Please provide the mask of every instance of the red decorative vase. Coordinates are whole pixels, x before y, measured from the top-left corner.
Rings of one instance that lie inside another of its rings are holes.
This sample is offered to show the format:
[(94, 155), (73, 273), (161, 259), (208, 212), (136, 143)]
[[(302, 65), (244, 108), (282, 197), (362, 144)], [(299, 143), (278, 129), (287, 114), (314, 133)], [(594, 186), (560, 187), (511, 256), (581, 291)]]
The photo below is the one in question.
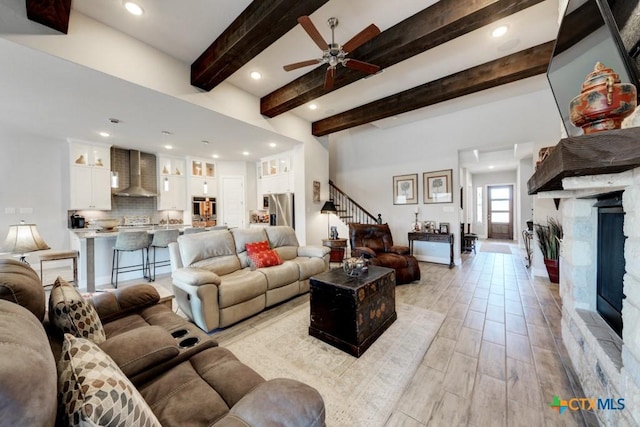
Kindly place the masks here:
[(545, 258), (544, 261), (549, 277), (550, 281), (553, 283), (559, 283), (559, 260), (554, 260)]
[(583, 129), (584, 134), (589, 134), (607, 130), (619, 129), (623, 120), (635, 110), (637, 103), (637, 96), (636, 87), (630, 83), (621, 83), (618, 75), (611, 68), (607, 68), (599, 61), (595, 66), (593, 72), (587, 75), (586, 79), (582, 86), (581, 94), (573, 99), (570, 104), (570, 119), (574, 125)]

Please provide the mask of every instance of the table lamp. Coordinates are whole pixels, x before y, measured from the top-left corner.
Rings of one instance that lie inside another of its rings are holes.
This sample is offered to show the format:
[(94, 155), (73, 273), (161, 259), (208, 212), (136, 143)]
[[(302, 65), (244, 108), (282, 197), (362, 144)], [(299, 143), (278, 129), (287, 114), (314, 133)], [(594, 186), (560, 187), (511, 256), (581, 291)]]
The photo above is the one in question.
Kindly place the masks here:
[(4, 250), (13, 254), (20, 254), (20, 261), (29, 264), (26, 260), (25, 253), (41, 250), (49, 249), (49, 247), (44, 241), (39, 234), (35, 224), (26, 224), (22, 220), (20, 224), (10, 225), (8, 234), (3, 246)]
[(328, 238), (330, 238), (330, 218), (329, 214), (337, 214), (337, 209), (333, 202), (331, 201), (326, 201), (322, 207), (321, 209), (321, 213), (326, 214), (328, 214), (327, 216), (328, 220)]

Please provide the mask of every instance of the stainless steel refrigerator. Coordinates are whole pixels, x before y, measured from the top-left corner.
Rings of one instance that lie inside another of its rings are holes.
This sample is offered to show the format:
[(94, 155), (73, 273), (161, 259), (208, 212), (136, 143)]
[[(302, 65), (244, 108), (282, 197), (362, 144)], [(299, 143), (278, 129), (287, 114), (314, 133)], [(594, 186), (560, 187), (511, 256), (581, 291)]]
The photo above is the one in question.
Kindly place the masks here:
[(269, 194), (264, 196), (268, 198), (268, 206), (270, 225), (286, 225), (295, 228), (294, 217), (294, 193), (283, 193), (281, 194)]

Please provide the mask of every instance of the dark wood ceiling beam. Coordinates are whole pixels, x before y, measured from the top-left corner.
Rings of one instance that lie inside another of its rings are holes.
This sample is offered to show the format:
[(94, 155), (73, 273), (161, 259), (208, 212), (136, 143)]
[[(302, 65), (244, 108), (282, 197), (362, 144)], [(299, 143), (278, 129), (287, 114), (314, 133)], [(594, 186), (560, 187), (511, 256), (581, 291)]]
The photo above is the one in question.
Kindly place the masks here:
[(309, 15), (329, 0), (254, 0), (212, 44), (191, 64), (191, 84), (202, 89), (209, 91), (219, 84), (273, 43), (297, 25), (297, 17), (304, 15)]
[(335, 132), (407, 112), (480, 91), (540, 74), (546, 72), (555, 42), (551, 41), (546, 43), (442, 78), (425, 84), (381, 99), (333, 116), (312, 123), (312, 135), (317, 136), (322, 136)]
[(71, 0), (26, 0), (26, 9), (28, 19), (41, 24), (65, 34), (67, 34), (71, 7)]
[[(440, 1), (397, 24), (355, 50), (350, 57), (377, 65), (383, 68), (396, 64), (411, 57), (510, 15), (542, 2), (543, 0), (440, 0)], [(330, 92), (323, 88), (325, 67), (319, 67), (263, 97), (261, 101), (261, 114), (274, 117)], [(365, 73), (340, 67), (336, 75), (332, 91), (366, 77)]]

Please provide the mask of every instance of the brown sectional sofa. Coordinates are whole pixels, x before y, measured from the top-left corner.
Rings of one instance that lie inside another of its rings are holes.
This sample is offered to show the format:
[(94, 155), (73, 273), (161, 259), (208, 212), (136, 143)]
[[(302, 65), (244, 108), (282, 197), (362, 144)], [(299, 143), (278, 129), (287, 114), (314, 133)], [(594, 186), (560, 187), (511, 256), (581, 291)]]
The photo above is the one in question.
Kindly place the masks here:
[[(322, 246), (300, 246), (293, 229), (286, 226), (275, 226), (263, 228), (220, 230), (181, 236), (177, 242), (169, 245), (172, 268), (173, 289), (180, 309), (196, 324), (206, 332), (221, 327), (225, 327), (256, 314), (265, 309), (309, 290), (309, 277), (329, 269), (329, 248)], [(270, 248), (276, 251), (284, 262), (279, 265), (255, 269), (251, 265), (244, 245), (267, 240)]]
[[(316, 390), (295, 380), (285, 379), (265, 380), (197, 327), (174, 313), (165, 304), (158, 304), (159, 296), (151, 285), (139, 285), (97, 295), (90, 301), (101, 321), (107, 339), (97, 345), (119, 368), (144, 400), (162, 426), (324, 426), (324, 402)], [(0, 420), (0, 424), (15, 426), (53, 426), (60, 417), (61, 406), (58, 382), (62, 373), (56, 369), (56, 362), (71, 356), (64, 351), (71, 341), (90, 342), (67, 334), (63, 337), (45, 317), (45, 293), (35, 272), (28, 265), (11, 260), (0, 260)], [(92, 383), (100, 392), (100, 385), (109, 383), (109, 379)]]

